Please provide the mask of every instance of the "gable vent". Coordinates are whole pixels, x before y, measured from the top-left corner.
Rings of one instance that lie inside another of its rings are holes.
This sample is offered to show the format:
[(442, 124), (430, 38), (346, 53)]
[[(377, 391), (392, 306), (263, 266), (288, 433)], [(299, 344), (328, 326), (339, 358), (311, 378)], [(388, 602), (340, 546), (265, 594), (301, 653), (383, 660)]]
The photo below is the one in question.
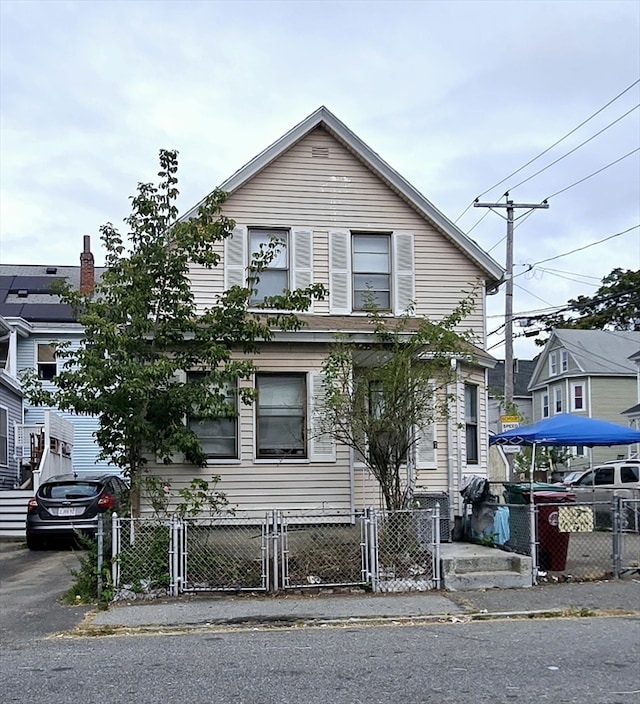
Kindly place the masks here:
[(316, 146), (311, 148), (311, 156), (317, 158), (329, 158), (329, 147), (322, 147)]

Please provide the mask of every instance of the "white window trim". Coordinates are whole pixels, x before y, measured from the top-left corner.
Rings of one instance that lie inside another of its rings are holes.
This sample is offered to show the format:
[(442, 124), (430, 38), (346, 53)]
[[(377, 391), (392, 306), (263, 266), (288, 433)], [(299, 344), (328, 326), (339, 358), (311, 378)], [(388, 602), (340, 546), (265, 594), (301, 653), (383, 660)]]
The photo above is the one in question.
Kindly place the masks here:
[[(541, 396), (541, 418), (545, 418), (549, 417), (550, 412), (549, 403), (549, 392), (544, 392)], [(546, 400), (546, 406), (547, 412), (545, 416), (545, 398)]]
[[(585, 399), (586, 384), (582, 382), (571, 383), (571, 410), (575, 412), (586, 412), (586, 397)], [(577, 408), (575, 403), (576, 397), (575, 390), (578, 386), (582, 388), (582, 408)]]
[(557, 353), (558, 352), (554, 351), (549, 354), (549, 376), (557, 376), (558, 372), (558, 360)]
[[(554, 398), (553, 402), (554, 414), (559, 414), (563, 412), (563, 395), (561, 386), (554, 389)], [(558, 401), (560, 407), (558, 409)]]
[(561, 358), (560, 367), (562, 372), (564, 372), (568, 371), (569, 365), (569, 354), (567, 350), (562, 350), (561, 353)]
[(6, 463), (0, 463), (0, 467), (9, 467), (9, 411), (8, 407), (4, 406), (0, 406), (0, 411), (3, 411), (5, 415), (4, 432), (0, 436), (3, 437), (6, 444)]

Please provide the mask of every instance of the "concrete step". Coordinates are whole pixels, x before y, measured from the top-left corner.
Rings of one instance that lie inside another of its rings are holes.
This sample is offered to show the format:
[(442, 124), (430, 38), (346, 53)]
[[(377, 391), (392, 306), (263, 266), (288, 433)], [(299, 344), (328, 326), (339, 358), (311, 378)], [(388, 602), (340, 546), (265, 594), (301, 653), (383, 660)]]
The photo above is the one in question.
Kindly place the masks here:
[(451, 590), (528, 587), (532, 585), (531, 558), (526, 556), (468, 543), (452, 543), (441, 547), (441, 573), (445, 590)]

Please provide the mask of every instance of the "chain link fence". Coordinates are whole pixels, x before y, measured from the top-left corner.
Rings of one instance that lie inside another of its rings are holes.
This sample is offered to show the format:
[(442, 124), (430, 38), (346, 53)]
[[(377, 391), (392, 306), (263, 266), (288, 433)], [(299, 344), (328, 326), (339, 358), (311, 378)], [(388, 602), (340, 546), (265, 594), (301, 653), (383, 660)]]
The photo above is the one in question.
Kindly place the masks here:
[(504, 526), (496, 522), (482, 527), (482, 532), (471, 535), (472, 531), (468, 524), (467, 535), (477, 542), (493, 543), (519, 554), (534, 556), (534, 569), (536, 581), (590, 580), (607, 578), (640, 571), (640, 500), (615, 496), (613, 490), (609, 501), (596, 500), (592, 497), (579, 496), (560, 487), (546, 486), (534, 490), (534, 504), (529, 503), (530, 493), (528, 483), (491, 484), (491, 495), (488, 502), (490, 516), (495, 516), (504, 511), (508, 518)]
[(273, 511), (258, 519), (245, 517), (218, 517), (210, 519), (159, 520), (144, 518), (121, 518), (113, 514), (111, 528), (111, 579), (116, 599), (134, 598), (139, 595), (157, 596), (196, 592), (241, 591), (263, 592), (321, 587), (358, 587), (381, 591), (401, 591), (435, 589), (440, 587), (440, 516), (437, 508), (397, 512), (371, 510), (355, 515), (306, 515)]

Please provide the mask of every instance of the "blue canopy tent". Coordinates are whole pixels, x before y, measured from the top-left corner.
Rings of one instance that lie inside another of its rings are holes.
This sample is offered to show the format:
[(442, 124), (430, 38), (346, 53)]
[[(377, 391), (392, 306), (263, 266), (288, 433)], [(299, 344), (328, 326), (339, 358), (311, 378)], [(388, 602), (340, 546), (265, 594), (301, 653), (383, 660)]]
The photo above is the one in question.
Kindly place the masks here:
[(606, 421), (564, 413), (544, 419), (534, 424), (513, 429), (490, 437), (489, 444), (533, 446), (537, 445), (550, 446), (567, 446), (580, 445), (592, 447), (597, 446), (626, 445), (640, 443), (640, 431)]
[[(512, 429), (489, 437), (489, 445), (529, 446), (533, 448), (530, 471), (530, 496), (533, 497), (536, 446), (601, 446), (628, 445), (640, 443), (640, 431), (605, 421), (571, 414), (561, 414), (541, 420), (531, 425)], [(531, 499), (530, 510), (530, 527), (532, 539), (531, 553), (533, 578), (535, 583), (537, 572), (535, 543), (535, 506)]]

